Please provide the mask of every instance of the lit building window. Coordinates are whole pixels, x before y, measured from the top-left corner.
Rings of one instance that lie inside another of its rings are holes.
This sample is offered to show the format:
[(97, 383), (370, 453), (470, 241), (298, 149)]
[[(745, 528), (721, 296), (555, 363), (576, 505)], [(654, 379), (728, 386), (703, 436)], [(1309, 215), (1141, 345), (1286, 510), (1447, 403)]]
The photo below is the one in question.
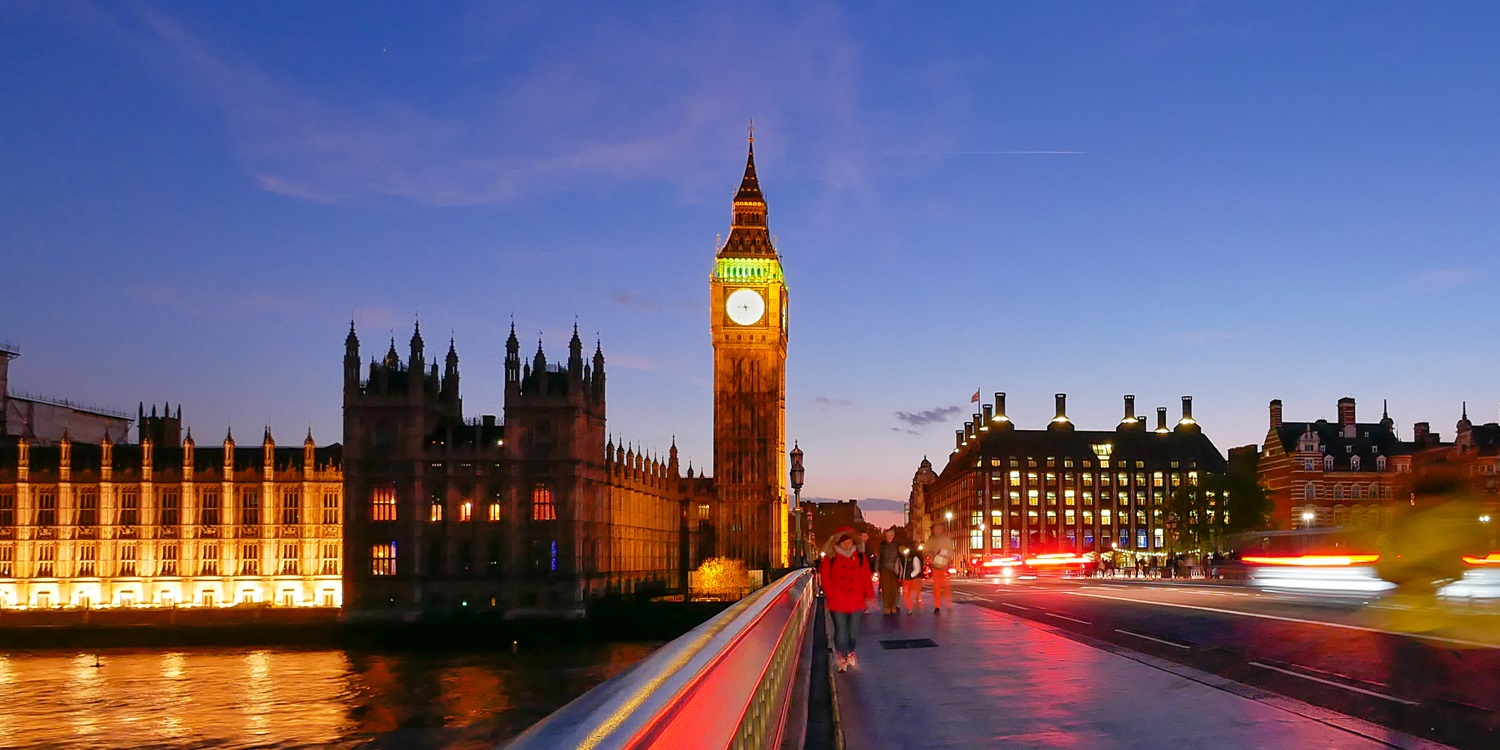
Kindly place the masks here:
[(119, 548), (119, 554), (118, 575), (125, 577), (132, 577), (137, 575), (137, 550), (135, 544), (122, 544)]
[(174, 491), (163, 492), (160, 498), (158, 524), (164, 526), (175, 526), (181, 523), (180, 511), (181, 503), (179, 494)]
[(36, 547), (37, 561), (34, 576), (41, 578), (48, 578), (55, 577), (56, 547), (50, 544), (43, 544)]
[(81, 577), (93, 577), (97, 575), (96, 571), (97, 549), (95, 545), (91, 544), (83, 544), (78, 549), (78, 556), (79, 562), (76, 574)]
[(260, 549), (258, 543), (250, 542), (246, 542), (241, 545), (240, 564), (240, 575), (259, 575), (260, 571)]
[(464, 500), (459, 507), (459, 522), (468, 522), (472, 521), (472, 502), (468, 500)]
[(15, 495), (8, 493), (0, 493), (0, 527), (11, 527), (15, 526)]
[(14, 577), (14, 547), (8, 544), (0, 545), (0, 578), (10, 578)]
[(300, 570), (299, 559), (300, 545), (295, 542), (286, 542), (281, 545), (280, 553), (280, 563), (279, 572), (283, 575), (300, 575)]
[(373, 490), (371, 494), (372, 521), (393, 521), (397, 520), (396, 499), (396, 493), (394, 487), (380, 487)]
[(697, 518), (700, 520), (708, 520), (710, 516), (710, 504), (702, 503), (697, 505)]
[(161, 545), (159, 575), (164, 576), (178, 576), (179, 551), (179, 545), (175, 543), (169, 543)]
[(397, 571), (396, 546), (394, 542), (373, 545), (371, 554), (372, 566), (371, 573), (375, 576), (395, 576)]
[(323, 496), (322, 524), (327, 525), (332, 525), (339, 524), (341, 520), (339, 497), (337, 493), (333, 492), (325, 492)]
[(557, 520), (556, 509), (550, 487), (545, 484), (538, 484), (533, 487), (532, 498), (532, 519), (539, 521)]
[(324, 542), (321, 546), (321, 575), (336, 575), (340, 574), (339, 566), (340, 548), (338, 542)]
[(97, 526), (99, 520), (98, 509), (99, 505), (97, 492), (91, 489), (83, 489), (79, 495), (79, 507), (77, 515), (77, 526), (88, 528)]
[(219, 546), (215, 543), (207, 543), (202, 546), (200, 565), (200, 574), (211, 576), (219, 574)]
[(429, 521), (434, 523), (442, 521), (444, 516), (443, 509), (443, 505), (439, 502), (431, 502), (429, 506)]
[(41, 492), (38, 497), (36, 520), (36, 526), (55, 526), (57, 522), (57, 503), (56, 494), (52, 492)]
[(258, 525), (262, 523), (260, 507), (260, 491), (256, 489), (242, 489), (240, 495), (240, 511), (239, 522), (243, 525)]
[(203, 489), (200, 493), (200, 524), (204, 526), (218, 526), (221, 522), (221, 511), (220, 496), (218, 491)]
[(301, 523), (301, 514), (300, 493), (293, 491), (287, 491), (282, 494), (281, 521), (282, 525), (297, 525)]
[(490, 502), (488, 505), (488, 512), (487, 517), (489, 521), (494, 522), (500, 521), (502, 517), (502, 505), (498, 502)]

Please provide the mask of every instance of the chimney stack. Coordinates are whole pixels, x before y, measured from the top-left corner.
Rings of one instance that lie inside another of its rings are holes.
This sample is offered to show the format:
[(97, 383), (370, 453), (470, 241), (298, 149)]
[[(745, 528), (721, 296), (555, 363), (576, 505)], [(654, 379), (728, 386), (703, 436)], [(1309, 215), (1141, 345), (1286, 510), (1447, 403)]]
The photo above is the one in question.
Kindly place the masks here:
[(1181, 398), (1182, 404), (1182, 420), (1189, 423), (1193, 422), (1192, 407), (1192, 396), (1184, 396)]
[(1420, 446), (1424, 445), (1427, 441), (1430, 434), (1430, 423), (1425, 422), (1418, 422), (1413, 425), (1413, 440)]
[(964, 440), (964, 430), (955, 430), (955, 445), (954, 452), (956, 452), (962, 447)]
[(1338, 400), (1338, 408), (1339, 422), (1342, 427), (1348, 428), (1353, 426), (1356, 421), (1356, 402), (1354, 398), (1350, 397), (1345, 397)]
[(996, 392), (994, 395), (994, 411), (996, 418), (1002, 418), (1008, 420), (1005, 407), (1006, 397), (1006, 392)]
[(1274, 429), (1282, 426), (1283, 418), (1282, 401), (1279, 399), (1274, 399), (1269, 402), (1270, 420), (1270, 427)]
[(1056, 414), (1055, 419), (1066, 420), (1066, 393), (1057, 393), (1055, 396)]
[(1135, 395), (1124, 395), (1124, 416), (1122, 421), (1128, 422), (1132, 422), (1136, 420), (1135, 409)]
[(1165, 433), (1169, 431), (1166, 425), (1167, 419), (1167, 407), (1157, 407), (1157, 425), (1156, 432)]
[(987, 426), (993, 419), (994, 414), (992, 405), (983, 405), (983, 423)]

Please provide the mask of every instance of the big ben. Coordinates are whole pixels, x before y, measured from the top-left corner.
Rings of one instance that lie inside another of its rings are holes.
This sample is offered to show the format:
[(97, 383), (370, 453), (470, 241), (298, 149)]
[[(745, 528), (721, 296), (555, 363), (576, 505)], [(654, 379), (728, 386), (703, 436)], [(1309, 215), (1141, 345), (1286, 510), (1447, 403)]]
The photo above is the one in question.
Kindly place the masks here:
[(718, 554), (745, 561), (748, 568), (768, 570), (787, 566), (787, 497), (785, 485), (785, 364), (787, 352), (788, 295), (780, 259), (767, 228), (767, 206), (756, 175), (752, 132), (744, 176), (734, 200), (731, 232), (718, 252), (710, 283), (711, 325), (714, 353), (714, 483), (717, 500), (712, 514)]

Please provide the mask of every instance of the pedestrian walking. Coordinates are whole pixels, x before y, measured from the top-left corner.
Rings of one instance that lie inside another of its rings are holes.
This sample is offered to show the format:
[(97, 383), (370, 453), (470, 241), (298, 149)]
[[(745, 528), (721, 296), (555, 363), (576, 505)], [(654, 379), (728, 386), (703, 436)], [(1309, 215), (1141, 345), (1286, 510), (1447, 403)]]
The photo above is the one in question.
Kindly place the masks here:
[(952, 595), (950, 575), (950, 569), (956, 561), (956, 546), (951, 536), (947, 532), (946, 524), (939, 523), (934, 526), (934, 532), (924, 543), (924, 549), (929, 556), (934, 603), (934, 614), (940, 614), (942, 605), (945, 600), (951, 608), (952, 604)]
[(902, 567), (900, 551), (895, 541), (895, 527), (890, 527), (883, 532), (882, 540), (876, 556), (882, 605), (882, 613), (888, 615), (897, 614), (897, 609)]
[(842, 528), (831, 536), (819, 566), (820, 581), (825, 595), (825, 606), (833, 622), (833, 639), (837, 671), (843, 672), (852, 667), (858, 667), (855, 652), (860, 617), (873, 593), (871, 584), (869, 564), (857, 548), (856, 538), (852, 529)]
[(907, 614), (915, 614), (920, 604), (920, 598), (925, 560), (920, 551), (907, 548), (903, 550), (902, 565), (901, 587), (903, 602)]

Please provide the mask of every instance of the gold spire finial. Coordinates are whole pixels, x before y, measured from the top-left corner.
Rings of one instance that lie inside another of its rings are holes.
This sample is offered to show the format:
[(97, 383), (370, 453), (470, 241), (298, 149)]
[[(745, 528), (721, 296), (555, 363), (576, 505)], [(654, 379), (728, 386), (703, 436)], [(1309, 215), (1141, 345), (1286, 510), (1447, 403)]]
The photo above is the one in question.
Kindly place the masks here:
[(753, 117), (749, 118), (748, 131), (748, 139), (749, 143), (753, 144), (754, 140), (755, 130), (753, 122)]

